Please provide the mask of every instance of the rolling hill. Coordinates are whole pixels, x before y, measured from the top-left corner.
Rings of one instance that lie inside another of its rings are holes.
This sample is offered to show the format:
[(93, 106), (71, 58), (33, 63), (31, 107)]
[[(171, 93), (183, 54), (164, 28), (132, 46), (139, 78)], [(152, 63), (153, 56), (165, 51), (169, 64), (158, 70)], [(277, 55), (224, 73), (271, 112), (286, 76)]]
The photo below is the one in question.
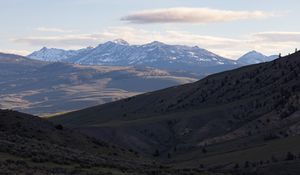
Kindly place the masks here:
[(35, 116), (8, 110), (0, 110), (0, 166), (1, 174), (57, 174), (100, 175), (148, 175), (152, 174), (173, 175), (187, 175), (191, 173), (198, 175), (212, 175), (216, 173), (201, 173), (201, 171), (194, 169), (184, 169), (162, 166), (159, 162), (155, 162), (142, 156), (133, 150), (127, 149), (86, 136), (77, 131), (66, 128), (60, 125), (55, 125), (45, 120)]
[(172, 86), (196, 81), (200, 76), (178, 72), (169, 72), (162, 70), (150, 68), (127, 67), (113, 66), (86, 66), (67, 63), (39, 61), (16, 55), (4, 54), (0, 54), (0, 108), (14, 109), (23, 112), (34, 114), (45, 115), (62, 112), (77, 110), (113, 101), (138, 94)]
[(299, 139), (300, 113), (299, 109), (300, 105), (299, 95), (300, 91), (299, 77), (300, 69), (300, 51), (291, 55), (277, 59), (273, 61), (244, 67), (212, 75), (197, 82), (169, 88), (136, 96), (122, 100), (54, 117), (49, 119), (54, 122), (78, 129), (87, 134), (120, 145), (137, 150), (149, 156), (153, 155), (167, 164), (179, 167), (205, 167), (215, 171), (253, 174), (269, 174), (268, 170), (276, 168), (278, 172), (270, 172), (277, 174), (288, 172), (293, 175), (299, 173), (298, 147), (300, 146)]

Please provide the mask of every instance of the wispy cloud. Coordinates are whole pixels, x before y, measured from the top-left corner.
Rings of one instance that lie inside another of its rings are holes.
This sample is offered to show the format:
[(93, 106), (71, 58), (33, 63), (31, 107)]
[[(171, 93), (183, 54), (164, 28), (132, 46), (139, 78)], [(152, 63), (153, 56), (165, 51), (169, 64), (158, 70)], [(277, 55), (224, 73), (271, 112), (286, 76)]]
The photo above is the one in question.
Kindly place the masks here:
[(300, 41), (300, 32), (280, 32), (272, 31), (270, 32), (262, 32), (254, 34), (253, 36), (258, 39), (266, 41), (275, 42), (281, 42), (279, 43), (285, 42), (292, 43), (290, 42), (295, 42), (299, 43)]
[(20, 55), (25, 56), (29, 54), (30, 52), (31, 51), (23, 50), (14, 50), (8, 49), (10, 50), (0, 50), (1, 53), (7, 53)]
[(104, 42), (118, 38), (122, 38), (133, 44), (143, 44), (151, 42), (155, 40), (171, 44), (177, 44), (195, 46), (195, 45), (212, 51), (229, 58), (236, 58), (250, 50), (257, 50), (267, 54), (288, 53), (292, 48), (300, 45), (300, 33), (296, 32), (270, 32), (254, 33), (243, 36), (238, 36), (234, 38), (215, 36), (201, 35), (184, 31), (168, 30), (162, 32), (145, 30), (131, 27), (111, 27), (106, 30), (100, 32), (88, 34), (78, 34), (68, 35), (68, 34), (56, 36), (39, 36), (19, 38), (12, 39), (13, 42), (17, 43), (21, 43), (33, 46), (37, 46), (60, 47), (68, 49), (75, 49), (90, 46), (94, 46)]
[(121, 18), (121, 20), (130, 22), (131, 23), (136, 23), (140, 24), (147, 23), (200, 23), (204, 24), (207, 23), (226, 22), (239, 20), (252, 19), (263, 19), (274, 16), (276, 13), (271, 13), (260, 11), (239, 11), (223, 10), (207, 8), (193, 8), (181, 7), (179, 8), (155, 9), (151, 10), (147, 10), (133, 13)]
[(12, 39), (10, 40), (16, 43), (23, 43), (28, 44), (34, 46), (43, 46), (62, 47), (71, 47), (69, 48), (76, 47), (81, 47), (85, 45), (86, 46), (88, 45), (97, 43), (99, 40), (99, 38), (93, 35), (96, 35), (94, 34), (79, 34), (75, 35), (71, 35), (53, 36), (38, 36), (19, 38)]
[(68, 30), (59, 28), (53, 28), (43, 27), (39, 27), (35, 29), (38, 31), (43, 32), (49, 32), (64, 33), (72, 33), (73, 31), (72, 30)]
[(33, 36), (18, 38), (14, 38), (10, 40), (16, 43), (23, 43), (28, 44), (34, 46), (43, 46), (66, 47), (77, 47), (91, 45), (99, 44), (99, 43), (118, 38), (123, 38), (134, 44), (142, 44), (156, 40), (172, 44), (200, 45), (202, 47), (207, 47), (224, 48), (225, 42), (230, 48), (230, 45), (238, 44), (239, 40), (229, 38), (209, 36), (192, 34), (187, 32), (180, 31), (168, 30), (163, 32), (151, 31), (129, 27), (111, 27), (106, 30), (100, 32), (89, 34), (81, 34), (50, 36)]

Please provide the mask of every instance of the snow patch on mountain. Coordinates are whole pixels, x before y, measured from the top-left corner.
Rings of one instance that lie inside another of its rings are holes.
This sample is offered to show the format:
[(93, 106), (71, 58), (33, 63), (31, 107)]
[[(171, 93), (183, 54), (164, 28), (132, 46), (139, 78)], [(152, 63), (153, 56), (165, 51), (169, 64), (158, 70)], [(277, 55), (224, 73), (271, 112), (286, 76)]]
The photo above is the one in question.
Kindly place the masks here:
[(92, 47), (88, 47), (83, 49), (75, 50), (66, 50), (54, 48), (50, 48), (44, 47), (38, 51), (36, 51), (29, 55), (27, 56), (30, 58), (38, 60), (52, 62), (56, 62), (63, 61), (67, 59), (78, 55), (82, 53), (93, 49)]
[(69, 62), (78, 64), (93, 65), (129, 66), (142, 66), (151, 67), (169, 70), (183, 70), (190, 71), (197, 70), (201, 67), (209, 66), (228, 65), (233, 65), (237, 64), (235, 61), (222, 57), (206, 50), (198, 47), (197, 46), (193, 47), (181, 45), (170, 45), (157, 41), (142, 45), (130, 45), (127, 41), (120, 39), (110, 41), (100, 44), (94, 48), (88, 48), (77, 50), (70, 50), (68, 51), (60, 49), (52, 49), (44, 48), (29, 55), (30, 59), (31, 58), (47, 61), (58, 61)]

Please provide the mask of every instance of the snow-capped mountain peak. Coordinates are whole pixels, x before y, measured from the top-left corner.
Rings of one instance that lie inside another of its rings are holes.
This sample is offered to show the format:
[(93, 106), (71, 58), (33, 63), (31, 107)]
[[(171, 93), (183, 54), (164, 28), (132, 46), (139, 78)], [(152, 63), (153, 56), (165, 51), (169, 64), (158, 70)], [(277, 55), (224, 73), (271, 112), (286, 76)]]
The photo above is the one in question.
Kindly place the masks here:
[(94, 48), (90, 47), (89, 47), (77, 50), (66, 50), (54, 48), (50, 48), (44, 47), (37, 51), (36, 51), (29, 55), (27, 56), (30, 58), (43, 61), (55, 62), (62, 61), (71, 57), (73, 57), (83, 52), (89, 51), (90, 50)]
[(128, 42), (122, 39), (116, 39), (112, 41), (114, 43), (120, 45), (130, 45)]
[(166, 45), (166, 44), (158, 41), (154, 41), (148, 44), (149, 45)]
[(70, 51), (59, 49), (42, 49), (31, 54), (29, 57), (47, 61), (61, 61), (75, 63), (79, 64), (94, 65), (126, 66), (143, 66), (169, 70), (177, 70), (190, 71), (195, 70), (199, 71), (201, 67), (208, 66), (231, 65), (237, 64), (236, 62), (222, 57), (199, 47), (193, 47), (181, 45), (171, 45), (156, 41), (142, 45), (130, 45), (125, 41), (121, 39), (116, 39), (118, 40), (111, 41), (101, 44), (94, 48), (88, 48), (77, 50), (68, 50)]
[(145, 47), (157, 47), (166, 46), (167, 44), (157, 41), (153, 41), (153, 42), (142, 45), (140, 46)]
[(44, 51), (48, 50), (49, 49), (45, 46), (39, 50)]
[(61, 49), (51, 48), (44, 47), (37, 51), (36, 51), (29, 55), (28, 57), (39, 60), (46, 61), (53, 61), (51, 62), (59, 61), (64, 58), (66, 58), (65, 50)]
[(243, 64), (255, 64), (265, 62), (271, 61), (277, 58), (273, 56), (267, 56), (261, 53), (254, 50), (252, 51), (251, 51), (247, 53), (238, 59), (238, 63)]
[(265, 57), (265, 55), (261, 53), (254, 50), (251, 51), (245, 54), (245, 56), (258, 56)]

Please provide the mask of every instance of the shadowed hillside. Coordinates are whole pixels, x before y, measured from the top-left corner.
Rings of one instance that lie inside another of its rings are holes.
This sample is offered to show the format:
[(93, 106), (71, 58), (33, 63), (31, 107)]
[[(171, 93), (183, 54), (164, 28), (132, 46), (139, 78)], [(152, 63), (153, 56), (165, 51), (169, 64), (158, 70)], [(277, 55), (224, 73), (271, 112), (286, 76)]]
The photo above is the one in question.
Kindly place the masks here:
[(126, 149), (98, 140), (86, 136), (74, 130), (71, 130), (60, 125), (54, 125), (40, 118), (22, 113), (5, 110), (0, 110), (0, 168), (1, 174), (82, 174), (125, 175), (161, 174), (165, 175), (178, 174), (187, 175), (191, 173), (208, 175), (211, 173), (201, 173), (201, 171), (194, 169), (172, 169), (168, 167), (160, 165), (141, 156), (135, 151)]
[[(97, 137), (138, 150), (146, 154), (160, 158), (171, 164), (198, 167), (201, 162), (206, 165), (215, 169), (233, 168), (246, 162), (262, 162), (262, 168), (253, 172), (265, 171), (270, 166), (276, 166), (263, 163), (266, 161), (270, 162), (272, 157), (278, 157), (278, 162), (283, 162), (288, 151), (295, 155), (300, 153), (297, 149), (300, 145), (297, 140), (299, 132), (300, 120), (299, 102), (300, 84), (299, 78), (300, 68), (300, 52), (270, 62), (245, 67), (209, 76), (195, 83), (188, 84), (141, 95), (107, 104), (55, 117), (49, 120), (79, 129), (88, 134)], [(260, 152), (262, 150), (269, 150), (271, 147), (275, 150)], [(278, 164), (282, 166), (287, 166), (283, 163)], [(236, 167), (237, 171), (244, 171)], [(246, 169), (248, 173), (253, 169)], [(283, 146), (289, 142), (288, 146)], [(217, 164), (220, 168), (216, 168)]]

